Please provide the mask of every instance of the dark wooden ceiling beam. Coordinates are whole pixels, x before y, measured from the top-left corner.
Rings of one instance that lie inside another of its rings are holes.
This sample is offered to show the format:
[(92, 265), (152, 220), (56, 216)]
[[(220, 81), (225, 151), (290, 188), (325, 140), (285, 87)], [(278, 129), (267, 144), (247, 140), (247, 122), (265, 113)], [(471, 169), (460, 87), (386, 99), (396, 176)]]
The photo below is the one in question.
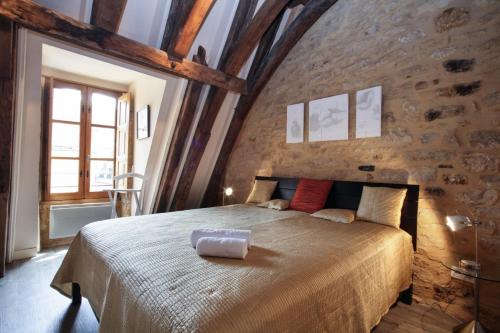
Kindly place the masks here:
[(171, 55), (181, 59), (187, 56), (205, 20), (216, 1), (217, 0), (172, 0), (168, 19), (162, 43), (162, 49), (166, 51)]
[(246, 96), (241, 96), (239, 100), (212, 173), (209, 184), (206, 189), (203, 202), (204, 206), (213, 206), (220, 202), (226, 169), (232, 151), (237, 140), (245, 119), (256, 100), (276, 70), (290, 51), (297, 43), (305, 33), (337, 0), (315, 0), (307, 2), (305, 6), (301, 12), (275, 44), (267, 55), (261, 59), (256, 59), (259, 63), (256, 70), (253, 71), (252, 76), (247, 78), (249, 92)]
[(93, 2), (90, 21), (91, 24), (111, 32), (115, 33), (118, 31), (125, 9), (128, 0), (94, 0)]
[(215, 2), (215, 0), (196, 0), (188, 17), (184, 25), (179, 29), (180, 31), (176, 39), (173, 44), (172, 53), (181, 58), (185, 58), (188, 54), (194, 41), (200, 30), (204, 22)]
[(221, 69), (228, 74), (237, 75), (250, 56), (256, 46), (265, 33), (284, 9), (290, 0), (267, 0), (259, 9), (245, 31), (234, 46), (233, 45), (228, 59)]
[[(256, 73), (265, 58), (270, 52), (281, 22), (283, 18), (283, 14), (275, 20), (275, 21), (263, 37), (260, 42), (254, 58), (251, 65), (247, 78), (247, 83), (249, 87), (255, 84), (257, 77)], [(215, 206), (221, 198), (222, 188), (220, 185), (220, 177), (216, 177), (219, 173), (215, 171), (221, 167), (225, 167), (225, 164), (220, 163), (219, 158), (217, 161), (206, 189), (202, 204), (205, 207)], [(226, 137), (233, 136), (230, 131), (234, 131), (238, 128), (231, 123), (232, 126), (229, 127)], [(224, 151), (232, 148), (227, 145), (223, 145), (219, 154), (228, 154)]]
[[(188, 144), (189, 132), (191, 128), (195, 114), (194, 110), (196, 110), (203, 87), (202, 83), (190, 80), (187, 85), (182, 103), (176, 123), (165, 163), (160, 180), (158, 191), (154, 204), (153, 212), (165, 212), (168, 208), (168, 204), (170, 200), (170, 196), (177, 180), (180, 169), (183, 153)], [(193, 61), (202, 64), (206, 64), (206, 52), (204, 48), (200, 46), (197, 54), (193, 56)]]
[[(185, 209), (188, 198), (195, 175), (200, 163), (211, 135), (211, 131), (219, 111), (227, 95), (227, 90), (211, 87), (209, 92), (198, 122), (191, 145), (189, 148), (186, 159), (180, 178), (179, 182), (172, 200), (170, 210), (180, 210)], [(280, 14), (285, 10), (289, 0), (266, 0), (252, 19), (246, 18), (247, 22), (250, 22), (247, 27), (243, 32), (234, 35), (234, 41), (226, 42), (225, 48), (227, 51), (226, 61), (222, 57), (218, 68), (227, 73), (238, 73), (246, 62), (261, 38)], [(241, 5), (248, 0), (241, 0), (239, 6)], [(236, 26), (233, 20), (232, 31)], [(243, 31), (238, 28), (236, 32)]]
[(80, 22), (74, 19), (58, 13), (29, 0), (0, 0), (0, 14), (18, 23), (27, 28), (95, 51), (177, 76), (202, 82), (239, 93), (246, 93), (246, 85), (245, 80), (239, 78), (191, 61), (186, 59), (180, 61), (169, 59), (167, 52), (143, 44), (94, 26)]

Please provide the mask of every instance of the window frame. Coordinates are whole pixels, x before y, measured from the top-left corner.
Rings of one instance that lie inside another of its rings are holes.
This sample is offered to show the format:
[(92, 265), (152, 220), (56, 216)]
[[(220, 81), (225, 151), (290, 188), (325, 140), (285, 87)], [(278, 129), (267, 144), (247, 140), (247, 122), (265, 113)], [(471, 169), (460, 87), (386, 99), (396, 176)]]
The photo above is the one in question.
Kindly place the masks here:
[[(44, 77), (43, 102), (44, 113), (42, 130), (44, 129), (42, 171), (44, 174), (42, 186), (43, 198), (44, 201), (78, 201), (92, 199), (103, 199), (108, 197), (105, 191), (90, 192), (90, 164), (91, 160), (105, 160), (113, 163), (113, 176), (115, 176), (116, 170), (116, 150), (118, 111), (118, 100), (124, 92), (114, 90), (51, 77)], [(52, 123), (80, 124), (80, 137), (79, 158), (64, 157), (62, 158), (56, 157), (52, 157)], [(54, 120), (52, 116), (53, 112), (53, 100), (54, 88), (66, 87), (82, 90), (80, 117), (80, 123), (70, 121)], [(79, 170), (78, 191), (71, 193), (51, 193), (51, 167), (53, 159), (60, 159), (79, 160)], [(91, 124), (92, 101), (92, 93), (95, 92), (114, 97), (117, 101), (115, 109), (115, 119), (114, 126), (98, 125)], [(91, 142), (91, 127), (109, 128), (114, 130), (113, 153), (113, 158), (90, 158)]]

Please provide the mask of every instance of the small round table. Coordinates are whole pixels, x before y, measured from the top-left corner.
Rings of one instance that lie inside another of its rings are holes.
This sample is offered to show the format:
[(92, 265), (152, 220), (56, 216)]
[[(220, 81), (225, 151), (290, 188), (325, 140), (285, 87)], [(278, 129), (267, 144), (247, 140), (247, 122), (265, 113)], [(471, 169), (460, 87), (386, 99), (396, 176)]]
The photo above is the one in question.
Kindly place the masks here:
[(500, 270), (494, 266), (478, 267), (480, 268), (475, 270), (474, 261), (470, 261), (462, 260), (458, 261), (454, 260), (448, 260), (446, 261), (442, 261), (441, 264), (452, 271), (452, 277), (464, 280), (473, 283), (474, 287), (474, 318), (472, 321), (461, 324), (454, 328), (452, 332), (468, 333), (470, 332), (479, 333), (487, 332), (480, 323), (479, 318), (479, 281), (500, 282)]

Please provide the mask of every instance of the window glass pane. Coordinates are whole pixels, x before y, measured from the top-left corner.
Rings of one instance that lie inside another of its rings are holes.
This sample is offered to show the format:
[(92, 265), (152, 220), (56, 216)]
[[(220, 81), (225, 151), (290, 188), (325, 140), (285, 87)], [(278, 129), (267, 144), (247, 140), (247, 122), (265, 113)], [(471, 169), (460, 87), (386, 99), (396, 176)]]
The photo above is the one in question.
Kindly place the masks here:
[(57, 120), (63, 120), (67, 121), (80, 122), (81, 103), (82, 95), (81, 90), (77, 89), (65, 88), (53, 88), (53, 98), (52, 119)]
[(52, 159), (51, 162), (50, 193), (73, 193), (78, 192), (79, 178), (79, 160), (70, 160)]
[(91, 158), (114, 158), (115, 130), (113, 129), (97, 127), (92, 127), (91, 132)]
[(79, 157), (80, 133), (80, 125), (69, 124), (53, 122), (52, 125), (52, 136), (51, 157)]
[(127, 117), (127, 103), (123, 101), (119, 101), (118, 106), (119, 104), (119, 119), (118, 123), (120, 126), (126, 124), (128, 120)]
[(96, 192), (113, 187), (113, 167), (114, 161), (98, 161), (92, 160), (90, 163), (90, 192)]
[(116, 98), (106, 95), (98, 93), (92, 93), (92, 124), (115, 126), (116, 106)]

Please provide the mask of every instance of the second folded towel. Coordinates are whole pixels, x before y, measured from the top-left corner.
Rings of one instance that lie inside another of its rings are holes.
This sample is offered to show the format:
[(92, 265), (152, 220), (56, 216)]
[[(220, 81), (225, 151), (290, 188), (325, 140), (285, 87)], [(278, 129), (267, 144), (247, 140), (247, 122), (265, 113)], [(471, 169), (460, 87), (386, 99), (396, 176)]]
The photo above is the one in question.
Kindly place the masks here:
[(191, 245), (196, 248), (199, 239), (203, 237), (229, 238), (233, 238), (245, 240), (249, 249), (251, 246), (251, 230), (227, 229), (194, 229), (191, 234)]
[(203, 256), (210, 256), (230, 258), (243, 259), (245, 258), (248, 252), (248, 245), (246, 240), (238, 238), (205, 237), (201, 237), (197, 242), (196, 247), (196, 251), (198, 255)]

